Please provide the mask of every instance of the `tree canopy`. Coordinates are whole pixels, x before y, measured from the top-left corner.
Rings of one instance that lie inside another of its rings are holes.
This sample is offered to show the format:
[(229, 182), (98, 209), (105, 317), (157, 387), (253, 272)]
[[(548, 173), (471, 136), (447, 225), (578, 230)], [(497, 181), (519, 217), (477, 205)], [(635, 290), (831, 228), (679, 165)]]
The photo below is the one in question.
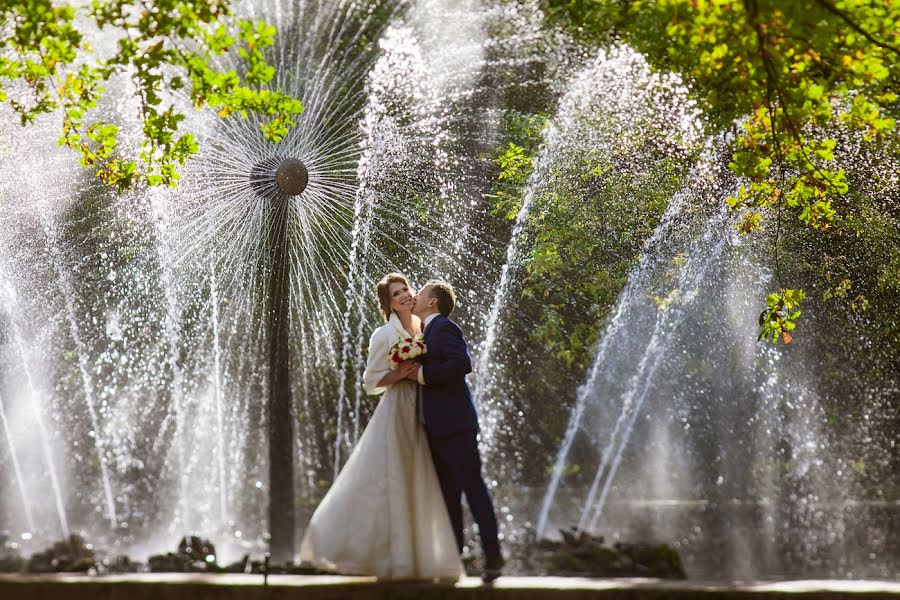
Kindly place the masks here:
[(835, 205), (849, 192), (845, 171), (834, 160), (837, 141), (829, 132), (836, 123), (861, 132), (867, 142), (881, 144), (895, 131), (900, 73), (900, 4), (886, 0), (801, 0), (786, 2), (767, 0), (543, 0), (547, 17), (593, 43), (623, 40), (644, 54), (655, 67), (682, 74), (704, 111), (709, 131), (731, 133), (734, 153), (730, 169), (744, 181), (737, 195), (727, 200), (732, 209), (743, 213), (737, 229), (745, 235), (761, 230), (765, 219), (773, 219), (773, 265), (776, 286), (760, 316), (760, 338), (790, 342), (804, 292), (782, 278), (782, 239), (789, 220), (827, 236), (850, 217)]
[[(813, 292), (799, 288), (803, 273), (817, 271), (825, 282), (818, 300), (844, 303), (853, 314), (868, 311), (874, 297), (888, 298), (900, 279), (894, 258), (876, 273), (872, 264), (849, 266), (834, 241), (854, 237), (867, 248), (892, 246), (898, 218), (894, 207), (874, 204), (851, 189), (848, 175), (835, 157), (840, 150), (836, 129), (855, 131), (869, 145), (895, 144), (900, 67), (900, 3), (887, 0), (539, 0), (548, 20), (592, 45), (624, 42), (641, 52), (656, 69), (681, 73), (702, 108), (709, 132), (727, 136), (734, 150), (730, 168), (744, 183), (727, 204), (739, 214), (737, 229), (744, 235), (767, 235), (771, 241), (774, 285), (759, 317), (760, 338), (790, 343), (802, 303), (809, 304)], [(60, 119), (60, 144), (72, 148), (99, 179), (122, 190), (142, 181), (150, 185), (176, 185), (179, 167), (199, 149), (194, 136), (178, 129), (185, 116), (166, 94), (181, 89), (196, 107), (211, 107), (223, 118), (251, 111), (269, 116), (261, 131), (272, 142), (282, 139), (303, 109), (300, 101), (268, 86), (275, 73), (262, 52), (274, 42), (275, 29), (268, 24), (234, 19), (229, 0), (94, 0), (86, 4), (37, 0), (0, 0), (0, 102), (7, 102), (26, 126), (42, 115)], [(512, 135), (497, 159), (501, 175), (493, 197), (497, 215), (514, 216), (538, 144), (540, 116), (525, 136)], [(140, 126), (140, 150), (131, 156), (120, 144), (121, 123), (110, 122), (96, 109), (112, 79), (125, 79), (135, 98)], [(543, 223), (532, 268), (554, 271), (548, 251), (575, 232), (554, 229), (554, 220)], [(813, 260), (795, 241), (816, 238), (839, 257), (827, 256), (828, 270), (806, 268)], [(95, 50), (87, 41), (101, 29), (113, 49)], [(569, 255), (570, 265), (584, 265), (593, 259), (587, 251)], [(608, 298), (612, 291), (602, 286), (586, 295)], [(222, 67), (226, 53), (237, 57), (235, 69)], [(660, 208), (654, 199), (648, 217)], [(568, 248), (592, 247), (572, 242)]]
[[(268, 116), (261, 131), (270, 142), (282, 139), (303, 109), (299, 100), (265, 87), (276, 71), (265, 60), (262, 50), (274, 42), (275, 29), (265, 23), (232, 19), (229, 0), (95, 0), (85, 5), (47, 0), (3, 0), (0, 7), (4, 25), (0, 30), (0, 102), (8, 102), (25, 126), (44, 114), (60, 114), (61, 124), (60, 144), (76, 150), (83, 165), (93, 170), (99, 179), (123, 191), (141, 180), (150, 185), (175, 185), (179, 178), (178, 167), (199, 150), (194, 135), (178, 131), (185, 115), (165, 97), (165, 90), (184, 90), (197, 108), (208, 106), (222, 117), (254, 111)], [(109, 122), (95, 111), (109, 81), (118, 74), (129, 80), (138, 106), (141, 149), (138, 156), (128, 156), (119, 149), (120, 124)], [(90, 46), (91, 32), (102, 29), (114, 36), (114, 51), (104, 56)], [(234, 51), (240, 58), (240, 72), (220, 68), (217, 58)]]

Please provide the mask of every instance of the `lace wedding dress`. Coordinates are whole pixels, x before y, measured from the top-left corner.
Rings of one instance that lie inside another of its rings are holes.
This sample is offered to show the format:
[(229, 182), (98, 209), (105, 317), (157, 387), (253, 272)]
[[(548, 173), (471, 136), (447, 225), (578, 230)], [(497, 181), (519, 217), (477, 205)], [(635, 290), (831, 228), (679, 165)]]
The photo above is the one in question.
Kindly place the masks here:
[[(313, 515), (301, 545), (300, 559), (323, 569), (345, 574), (364, 574), (387, 578), (423, 578), (458, 579), (464, 572), (433, 463), (424, 427), (419, 421), (416, 408), (417, 384), (406, 379), (386, 388), (376, 385), (389, 370), (389, 351), (400, 337), (410, 337), (393, 313), (389, 322), (374, 331), (369, 342), (369, 357), (363, 380), (368, 393), (383, 395), (358, 443), (335, 481)], [(414, 317), (415, 327), (420, 327), (418, 319)]]

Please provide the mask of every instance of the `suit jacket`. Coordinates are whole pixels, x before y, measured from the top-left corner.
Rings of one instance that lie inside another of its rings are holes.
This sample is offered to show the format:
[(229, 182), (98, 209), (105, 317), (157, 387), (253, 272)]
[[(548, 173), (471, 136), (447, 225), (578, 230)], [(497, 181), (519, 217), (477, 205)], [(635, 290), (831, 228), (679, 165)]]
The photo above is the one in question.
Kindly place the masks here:
[(472, 370), (471, 360), (462, 331), (453, 321), (439, 314), (430, 321), (425, 332), (425, 340), (427, 351), (422, 361), (425, 384), (422, 391), (422, 397), (425, 425), (432, 436), (439, 438), (467, 431), (478, 431), (478, 421), (471, 394), (465, 378)]

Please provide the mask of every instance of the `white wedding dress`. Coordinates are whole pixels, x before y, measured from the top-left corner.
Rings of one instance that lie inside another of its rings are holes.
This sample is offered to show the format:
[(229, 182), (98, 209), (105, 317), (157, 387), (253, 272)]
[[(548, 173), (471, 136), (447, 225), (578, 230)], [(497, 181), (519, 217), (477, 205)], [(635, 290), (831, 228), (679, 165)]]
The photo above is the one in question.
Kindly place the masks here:
[[(378, 387), (377, 383), (390, 371), (389, 351), (400, 337), (410, 337), (393, 313), (389, 322), (375, 330), (370, 338), (368, 363), (364, 375), (365, 388), (370, 395), (383, 394), (365, 430), (339, 475), (314, 513), (301, 544), (300, 559), (325, 570), (346, 574), (373, 575), (384, 578), (458, 579), (464, 572), (434, 466), (424, 428), (417, 416), (417, 384), (407, 379), (387, 387)], [(414, 317), (415, 326), (420, 328), (419, 320)]]

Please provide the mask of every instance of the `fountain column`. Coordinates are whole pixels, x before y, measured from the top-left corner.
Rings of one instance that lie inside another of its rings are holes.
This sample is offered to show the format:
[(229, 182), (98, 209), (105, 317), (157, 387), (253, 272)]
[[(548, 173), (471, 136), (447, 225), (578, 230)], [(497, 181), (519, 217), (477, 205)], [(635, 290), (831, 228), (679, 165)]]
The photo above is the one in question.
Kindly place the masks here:
[(279, 164), (274, 177), (275, 186), (268, 185), (271, 202), (270, 224), (268, 231), (268, 249), (270, 257), (269, 290), (267, 303), (268, 329), (268, 368), (269, 400), (267, 413), (269, 440), (269, 485), (270, 497), (269, 514), (270, 554), (275, 563), (285, 563), (294, 559), (295, 513), (293, 470), (294, 441), (290, 371), (290, 259), (289, 212), (291, 197), (299, 195), (308, 184), (308, 173), (303, 163), (296, 159), (286, 159)]

